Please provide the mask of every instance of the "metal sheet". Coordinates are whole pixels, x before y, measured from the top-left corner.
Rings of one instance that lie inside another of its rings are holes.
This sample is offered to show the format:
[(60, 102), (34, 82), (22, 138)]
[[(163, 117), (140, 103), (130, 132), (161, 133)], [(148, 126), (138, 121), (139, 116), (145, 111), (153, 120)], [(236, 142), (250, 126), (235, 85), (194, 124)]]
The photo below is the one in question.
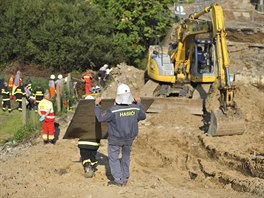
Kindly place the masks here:
[[(95, 115), (94, 108), (94, 100), (90, 100), (84, 99), (85, 100), (80, 100), (80, 101), (77, 107), (74, 115), (69, 125), (63, 138), (64, 139), (70, 139), (77, 138), (88, 139), (88, 138), (95, 139), (93, 138), (100, 139), (106, 139), (108, 134), (107, 133), (107, 127), (106, 123), (99, 123)], [(114, 99), (102, 99), (101, 105), (103, 110), (105, 110), (114, 104)], [(142, 98), (141, 101), (145, 109), (146, 112), (151, 105), (153, 103), (154, 99), (150, 98)]]

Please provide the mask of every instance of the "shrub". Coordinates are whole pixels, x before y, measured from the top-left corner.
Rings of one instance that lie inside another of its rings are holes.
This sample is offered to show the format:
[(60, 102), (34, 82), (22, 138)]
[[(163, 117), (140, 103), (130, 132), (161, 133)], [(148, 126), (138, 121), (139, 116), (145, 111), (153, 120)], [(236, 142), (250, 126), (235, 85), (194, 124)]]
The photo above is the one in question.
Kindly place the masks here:
[(39, 134), (37, 129), (39, 128), (37, 127), (32, 124), (28, 124), (24, 126), (18, 130), (14, 136), (14, 140), (17, 141), (21, 141), (28, 140), (28, 139), (37, 137)]

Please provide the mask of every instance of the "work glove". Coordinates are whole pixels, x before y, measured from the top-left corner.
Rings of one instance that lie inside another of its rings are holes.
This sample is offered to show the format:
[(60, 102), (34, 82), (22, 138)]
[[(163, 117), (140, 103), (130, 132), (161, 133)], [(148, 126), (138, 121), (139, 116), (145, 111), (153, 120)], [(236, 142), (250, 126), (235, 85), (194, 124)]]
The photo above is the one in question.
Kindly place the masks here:
[(39, 121), (41, 121), (41, 122), (45, 120), (45, 116), (43, 114), (41, 117), (40, 115)]

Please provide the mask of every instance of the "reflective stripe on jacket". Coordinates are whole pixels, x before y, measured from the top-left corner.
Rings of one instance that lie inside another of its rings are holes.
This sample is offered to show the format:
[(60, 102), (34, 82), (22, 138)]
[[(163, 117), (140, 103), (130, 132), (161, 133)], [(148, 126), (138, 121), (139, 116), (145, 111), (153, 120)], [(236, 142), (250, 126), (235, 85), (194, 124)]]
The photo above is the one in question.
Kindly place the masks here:
[(16, 97), (16, 101), (22, 101), (22, 97), (25, 97), (26, 94), (23, 86), (18, 86), (20, 87), (17, 87), (14, 93), (15, 97)]
[(86, 72), (83, 77), (83, 79), (84, 79), (86, 83), (91, 83), (91, 73), (90, 72)]
[(100, 145), (100, 139), (95, 139), (97, 140), (93, 139), (80, 139), (78, 142), (78, 146), (79, 148), (94, 149), (98, 149)]
[(37, 88), (34, 94), (35, 99), (36, 97), (36, 102), (39, 102), (43, 99), (44, 95), (44, 90), (41, 88)]
[(139, 103), (140, 104), (120, 105), (115, 105), (111, 106), (104, 114), (103, 111), (100, 105), (96, 106), (95, 109), (95, 113), (97, 118), (99, 122), (107, 122), (108, 130), (108, 140), (132, 140), (137, 136), (138, 132), (138, 121), (143, 120), (147, 117), (146, 116), (143, 105)]
[(3, 87), (5, 88), (2, 88), (1, 92), (2, 96), (2, 100), (5, 101), (11, 100), (10, 99), (10, 93), (7, 87)]

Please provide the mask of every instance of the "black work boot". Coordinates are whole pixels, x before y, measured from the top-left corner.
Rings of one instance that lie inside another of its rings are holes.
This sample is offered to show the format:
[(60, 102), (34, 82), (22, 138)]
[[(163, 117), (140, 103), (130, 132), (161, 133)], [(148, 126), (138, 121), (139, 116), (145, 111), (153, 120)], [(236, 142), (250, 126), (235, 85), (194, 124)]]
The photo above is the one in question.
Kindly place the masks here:
[(54, 144), (57, 142), (53, 139), (54, 140), (49, 140), (49, 143)]
[(48, 144), (50, 142), (47, 140), (43, 140), (44, 145)]
[(92, 178), (95, 174), (94, 169), (89, 162), (87, 163), (86, 163), (83, 165), (84, 167), (85, 174), (83, 175), (87, 178)]

